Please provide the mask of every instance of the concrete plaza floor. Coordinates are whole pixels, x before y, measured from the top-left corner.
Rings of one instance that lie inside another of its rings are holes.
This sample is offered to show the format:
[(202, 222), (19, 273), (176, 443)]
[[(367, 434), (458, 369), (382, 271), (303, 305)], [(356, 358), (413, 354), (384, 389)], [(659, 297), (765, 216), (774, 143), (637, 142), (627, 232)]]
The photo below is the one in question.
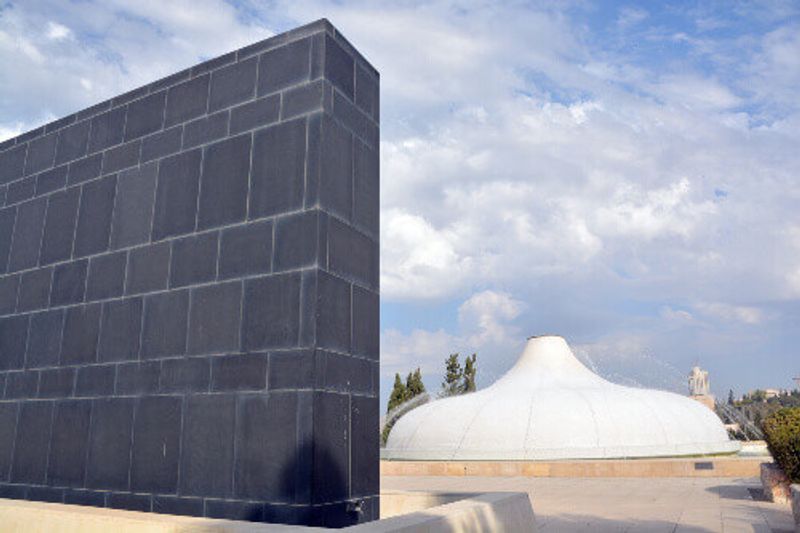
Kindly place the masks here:
[(381, 481), (382, 490), (433, 490), (461, 492), (520, 491), (530, 495), (537, 522), (537, 531), (550, 533), (567, 532), (725, 532), (794, 533), (794, 524), (790, 507), (759, 501), (761, 484), (758, 479), (712, 478), (537, 478), (507, 477), (424, 477), (382, 476)]

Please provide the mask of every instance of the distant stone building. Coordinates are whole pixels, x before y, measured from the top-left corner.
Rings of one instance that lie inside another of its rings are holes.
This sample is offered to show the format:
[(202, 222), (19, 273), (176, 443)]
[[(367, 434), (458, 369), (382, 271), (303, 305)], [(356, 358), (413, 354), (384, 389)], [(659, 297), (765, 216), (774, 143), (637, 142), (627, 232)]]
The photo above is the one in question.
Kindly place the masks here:
[(714, 410), (715, 399), (710, 393), (710, 383), (707, 371), (702, 370), (699, 366), (694, 366), (691, 371), (688, 377), (688, 381), (689, 393), (692, 398), (707, 406), (709, 409)]
[(788, 389), (768, 388), (763, 389), (755, 389), (750, 391), (743, 396), (743, 399), (756, 402), (761, 402), (784, 395), (789, 395), (792, 391)]
[(710, 386), (708, 376), (708, 372), (700, 369), (698, 366), (693, 367), (688, 380), (690, 395), (693, 396), (700, 396), (709, 395)]

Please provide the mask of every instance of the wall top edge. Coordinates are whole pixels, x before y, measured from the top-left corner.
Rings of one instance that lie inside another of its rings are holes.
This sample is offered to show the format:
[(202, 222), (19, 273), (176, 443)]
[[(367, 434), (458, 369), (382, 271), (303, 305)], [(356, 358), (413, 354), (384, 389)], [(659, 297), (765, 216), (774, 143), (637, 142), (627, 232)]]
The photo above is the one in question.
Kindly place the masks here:
[(244, 59), (319, 33), (327, 33), (375, 77), (379, 78), (378, 71), (341, 33), (327, 18), (320, 19), (210, 59), (98, 103), (22, 133), (15, 137), (0, 142), (0, 154), (16, 146), (62, 129), (75, 123), (95, 116), (116, 107), (121, 106), (157, 91), (163, 90), (187, 80)]

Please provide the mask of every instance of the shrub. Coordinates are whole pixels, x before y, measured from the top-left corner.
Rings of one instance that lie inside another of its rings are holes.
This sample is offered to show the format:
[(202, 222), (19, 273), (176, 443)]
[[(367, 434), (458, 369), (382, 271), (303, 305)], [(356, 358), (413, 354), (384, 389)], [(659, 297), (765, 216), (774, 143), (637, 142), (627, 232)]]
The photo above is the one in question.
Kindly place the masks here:
[(800, 483), (800, 407), (780, 409), (766, 418), (762, 425), (769, 450), (776, 462), (793, 483)]

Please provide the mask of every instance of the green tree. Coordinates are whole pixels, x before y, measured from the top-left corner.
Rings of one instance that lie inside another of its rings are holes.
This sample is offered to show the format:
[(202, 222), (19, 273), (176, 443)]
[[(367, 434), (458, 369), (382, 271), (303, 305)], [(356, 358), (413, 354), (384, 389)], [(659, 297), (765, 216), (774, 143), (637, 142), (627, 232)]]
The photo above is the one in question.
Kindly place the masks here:
[(396, 373), (393, 389), (390, 395), (387, 407), (387, 413), (403, 403), (408, 399), (408, 391), (401, 378), (400, 377), (399, 373)]
[(446, 366), (445, 378), (442, 384), (442, 389), (440, 393), (440, 397), (445, 397), (460, 394), (463, 377), (463, 370), (459, 361), (459, 353), (454, 353), (449, 355), (445, 362)]
[(463, 377), (461, 389), (461, 393), (466, 393), (475, 392), (476, 388), (476, 384), (475, 379), (477, 370), (476, 361), (477, 354), (473, 352), (472, 356), (468, 356), (465, 360), (465, 364), (463, 372)]
[(422, 380), (420, 368), (418, 368), (413, 372), (408, 374), (406, 381), (406, 387), (408, 398), (408, 400), (426, 392), (424, 384)]
[(734, 398), (734, 394), (732, 390), (733, 389), (729, 390), (728, 401), (727, 403), (730, 405), (734, 405), (735, 401)]

